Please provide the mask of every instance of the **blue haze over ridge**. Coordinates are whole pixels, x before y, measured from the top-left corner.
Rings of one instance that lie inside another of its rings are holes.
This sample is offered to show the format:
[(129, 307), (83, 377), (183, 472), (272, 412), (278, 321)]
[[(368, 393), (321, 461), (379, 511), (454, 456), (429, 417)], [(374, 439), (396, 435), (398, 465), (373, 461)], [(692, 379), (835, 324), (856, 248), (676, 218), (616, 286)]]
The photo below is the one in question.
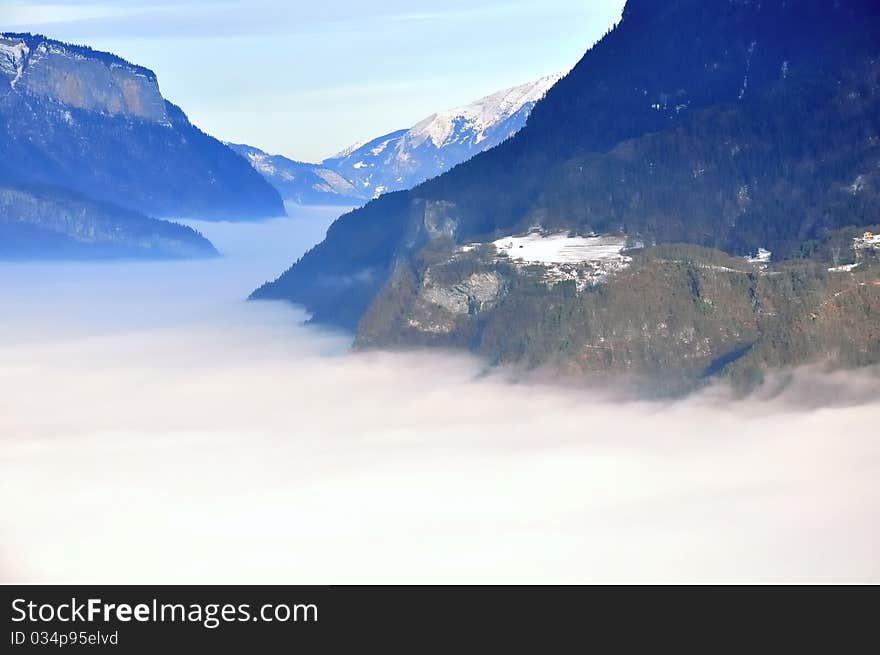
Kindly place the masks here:
[(111, 54), (30, 34), (4, 33), (0, 35), (0, 232), (3, 236), (0, 257), (40, 256), (83, 257), (130, 256), (184, 256), (216, 254), (210, 242), (188, 228), (155, 220), (149, 216), (247, 220), (285, 214), (280, 196), (234, 152), (190, 123), (183, 111), (162, 96), (154, 73)]

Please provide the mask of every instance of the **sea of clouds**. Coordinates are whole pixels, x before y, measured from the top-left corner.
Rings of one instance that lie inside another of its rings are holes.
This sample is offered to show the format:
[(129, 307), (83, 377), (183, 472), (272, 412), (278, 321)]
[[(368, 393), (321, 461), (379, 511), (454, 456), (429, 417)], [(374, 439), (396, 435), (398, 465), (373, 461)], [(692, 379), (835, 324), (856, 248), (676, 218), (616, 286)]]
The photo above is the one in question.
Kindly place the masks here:
[(880, 444), (875, 423), (880, 412), (880, 379), (876, 370), (830, 375), (804, 368), (767, 392), (736, 402), (720, 387), (677, 401), (642, 401), (513, 381), (468, 355), (452, 353), (349, 353), (349, 337), (303, 326), (300, 311), (275, 303), (241, 303), (247, 292), (282, 269), (322, 234), (328, 217), (320, 214), (253, 226), (200, 225), (229, 258), (174, 264), (16, 264), (0, 268), (0, 582), (530, 583), (577, 582), (880, 582)]

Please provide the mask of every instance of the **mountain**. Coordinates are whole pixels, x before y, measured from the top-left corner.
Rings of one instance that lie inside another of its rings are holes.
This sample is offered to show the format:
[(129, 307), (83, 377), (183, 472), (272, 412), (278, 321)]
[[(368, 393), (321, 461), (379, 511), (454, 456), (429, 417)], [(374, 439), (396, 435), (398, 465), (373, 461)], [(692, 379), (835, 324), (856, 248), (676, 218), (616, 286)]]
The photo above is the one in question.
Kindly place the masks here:
[(562, 75), (550, 75), (529, 83), (494, 93), (471, 104), (431, 115), (410, 129), (398, 130), (363, 143), (356, 144), (318, 164), (299, 162), (246, 145), (227, 144), (247, 158), (255, 169), (280, 192), (283, 198), (301, 204), (325, 204), (360, 205), (387, 192), (407, 189), (438, 175), (479, 153), (497, 145), (523, 128), (534, 105)]
[(390, 133), (360, 146), (354, 146), (323, 162), (324, 166), (337, 172), (372, 198), (391, 191), (407, 189), (436, 176), (513, 136), (524, 126), (533, 107), (560, 78), (560, 74), (544, 76), (536, 81), (500, 91), (468, 105), (433, 114), (409, 129)]
[(363, 204), (365, 199), (361, 191), (335, 171), (321, 165), (296, 161), (280, 155), (271, 155), (260, 149), (242, 144), (226, 143), (232, 150), (247, 158), (253, 168), (263, 176), (280, 194), (285, 201), (306, 205), (338, 205), (349, 206)]
[(36, 185), (16, 186), (0, 183), (0, 259), (49, 259), (142, 258), (171, 258), (212, 256), (217, 254), (211, 243), (191, 228), (171, 222), (149, 218), (139, 213), (106, 203), (93, 201), (66, 190)]
[(284, 299), (304, 304), (318, 321), (356, 329), (360, 346), (458, 345), (483, 354), (495, 362), (582, 376), (645, 376), (670, 387), (683, 388), (718, 374), (754, 382), (768, 369), (819, 360), (853, 366), (880, 362), (880, 279), (872, 226), (880, 212), (880, 12), (874, 1), (766, 0), (629, 0), (620, 21), (534, 108), (525, 128), (493, 149), (409, 191), (388, 194), (337, 220), (323, 241), (275, 281), (256, 290), (252, 297)]
[(155, 73), (110, 54), (55, 41), (39, 35), (4, 33), (0, 35), (0, 181), (62, 187), (99, 201), (155, 216), (181, 216), (214, 219), (248, 219), (281, 215), (285, 211), (278, 193), (234, 152), (190, 123), (183, 111), (162, 97)]

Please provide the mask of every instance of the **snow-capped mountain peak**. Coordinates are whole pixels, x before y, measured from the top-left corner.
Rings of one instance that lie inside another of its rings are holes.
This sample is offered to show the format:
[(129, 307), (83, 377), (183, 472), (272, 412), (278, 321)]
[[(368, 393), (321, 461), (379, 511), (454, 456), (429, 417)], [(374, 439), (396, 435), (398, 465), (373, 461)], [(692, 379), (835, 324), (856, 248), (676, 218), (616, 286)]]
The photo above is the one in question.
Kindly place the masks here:
[(433, 114), (409, 129), (391, 133), (347, 149), (323, 162), (323, 166), (336, 171), (368, 197), (375, 197), (386, 192), (410, 188), (504, 141), (523, 127), (533, 107), (564, 74), (559, 73), (546, 76), (528, 83), (499, 91), (469, 104)]
[(437, 149), (447, 145), (454, 139), (457, 132), (468, 131), (473, 137), (476, 144), (480, 143), (486, 139), (486, 131), (512, 117), (525, 106), (533, 106), (563, 76), (562, 72), (544, 77), (532, 82), (499, 91), (467, 105), (436, 113), (421, 121), (412, 128), (407, 136), (410, 146), (417, 147), (429, 139)]
[(288, 201), (306, 204), (358, 204), (388, 192), (407, 189), (441, 173), (485, 150), (492, 148), (519, 131), (525, 124), (534, 106), (564, 74), (552, 74), (531, 82), (499, 91), (466, 105), (433, 114), (409, 129), (398, 130), (367, 141), (358, 142), (318, 164), (298, 162), (245, 145), (227, 144), (246, 158)]

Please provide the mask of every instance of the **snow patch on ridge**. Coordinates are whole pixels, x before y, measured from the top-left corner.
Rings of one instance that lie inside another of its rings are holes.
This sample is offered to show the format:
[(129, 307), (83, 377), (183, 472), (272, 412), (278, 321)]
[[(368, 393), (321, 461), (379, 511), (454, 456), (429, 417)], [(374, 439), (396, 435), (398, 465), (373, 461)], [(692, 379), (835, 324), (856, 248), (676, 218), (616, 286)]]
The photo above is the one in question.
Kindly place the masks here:
[(13, 89), (21, 78), (24, 67), (24, 63), (30, 51), (25, 41), (12, 39), (0, 38), (0, 70), (10, 77), (10, 87)]
[[(509, 261), (524, 273), (540, 267), (539, 275), (546, 284), (551, 285), (569, 280), (575, 283), (578, 291), (605, 281), (611, 274), (629, 268), (632, 258), (624, 254), (627, 243), (626, 235), (572, 236), (567, 233), (546, 234), (539, 231), (533, 231), (528, 234), (507, 236), (492, 242), (500, 261)], [(466, 244), (459, 247), (458, 252), (470, 252), (481, 244)]]
[(570, 236), (566, 233), (551, 234), (546, 235), (536, 231), (523, 236), (510, 236), (494, 241), (493, 244), (498, 251), (513, 259), (531, 264), (575, 263), (608, 261), (623, 258), (621, 254), (626, 244), (626, 238), (618, 236), (594, 236), (590, 237)]
[(276, 171), (275, 167), (269, 162), (269, 157), (266, 153), (250, 152), (246, 154), (253, 168), (266, 175), (274, 175)]

